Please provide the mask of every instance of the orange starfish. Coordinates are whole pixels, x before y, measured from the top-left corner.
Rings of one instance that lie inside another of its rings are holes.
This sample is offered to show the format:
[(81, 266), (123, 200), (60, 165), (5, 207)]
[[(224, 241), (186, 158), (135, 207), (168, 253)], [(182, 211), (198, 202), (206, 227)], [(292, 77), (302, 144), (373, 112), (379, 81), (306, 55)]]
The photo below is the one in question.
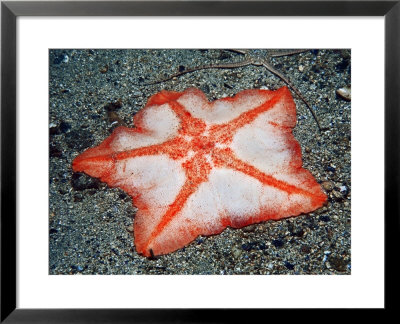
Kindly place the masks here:
[(275, 220), (312, 211), (322, 206), (326, 200), (326, 196), (310, 172), (302, 168), (301, 150), (291, 131), (296, 123), (296, 108), (292, 97), (286, 86), (275, 91), (261, 90), (245, 90), (230, 98), (224, 98), (210, 103), (199, 89), (189, 89), (183, 92), (173, 92), (161, 91), (150, 98), (145, 108), (134, 116), (135, 128), (119, 127), (98, 146), (85, 151), (73, 160), (73, 170), (84, 172), (105, 182), (112, 187), (119, 187), (131, 195), (138, 211), (135, 217), (134, 231), (136, 251), (146, 256), (165, 254), (182, 248), (200, 235), (218, 234), (228, 226), (238, 228), (271, 219)]

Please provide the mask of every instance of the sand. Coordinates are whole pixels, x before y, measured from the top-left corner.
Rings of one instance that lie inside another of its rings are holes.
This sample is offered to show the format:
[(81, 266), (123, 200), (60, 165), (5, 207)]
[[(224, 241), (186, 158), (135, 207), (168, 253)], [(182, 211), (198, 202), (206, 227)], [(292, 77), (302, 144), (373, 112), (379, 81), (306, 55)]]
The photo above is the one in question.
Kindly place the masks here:
[[(221, 275), (244, 274), (264, 275), (281, 274), (351, 274), (351, 102), (337, 95), (336, 90), (351, 85), (351, 55), (349, 50), (310, 50), (299, 54), (271, 59), (272, 65), (291, 80), (312, 106), (324, 131), (319, 131), (306, 105), (293, 92), (297, 108), (297, 125), (293, 131), (302, 148), (303, 164), (323, 187), (329, 197), (327, 205), (312, 213), (277, 221), (270, 221), (238, 229), (229, 228), (219, 235), (198, 238), (185, 248), (152, 260), (137, 254), (133, 243), (133, 222), (136, 209), (132, 204), (132, 198), (119, 189), (111, 188), (96, 179), (72, 171), (71, 162), (82, 151), (103, 141), (115, 127), (124, 123), (131, 126), (133, 115), (144, 106), (149, 96), (163, 89), (181, 91), (189, 87), (198, 87), (212, 100), (232, 95), (244, 89), (259, 88), (277, 89), (286, 83), (263, 67), (249, 66), (232, 69), (206, 69), (185, 74), (169, 80), (151, 85), (146, 84), (165, 79), (179, 71), (208, 64), (226, 64), (243, 60), (243, 55), (227, 50), (100, 50), (92, 49), (66, 50), (50, 50), (49, 119), (49, 182), (49, 274), (216, 274)], [(251, 50), (253, 56), (265, 56), (268, 50)]]

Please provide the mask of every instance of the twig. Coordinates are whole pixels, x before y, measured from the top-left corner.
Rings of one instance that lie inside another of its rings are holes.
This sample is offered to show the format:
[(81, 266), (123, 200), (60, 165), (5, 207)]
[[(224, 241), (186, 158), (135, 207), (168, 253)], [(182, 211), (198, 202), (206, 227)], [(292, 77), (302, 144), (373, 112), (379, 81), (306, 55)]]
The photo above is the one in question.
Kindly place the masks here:
[(257, 66), (263, 66), (269, 71), (277, 76), (288, 85), (305, 104), (315, 121), (320, 132), (328, 128), (321, 128), (320, 124), (316, 115), (309, 103), (297, 88), (293, 85), (291, 81), (280, 72), (274, 68), (268, 60), (272, 57), (279, 57), (297, 54), (302, 53), (308, 50), (286, 50), (280, 51), (272, 50), (266, 57), (262, 58), (255, 58), (250, 56), (248, 50), (236, 49), (230, 49), (230, 51), (246, 56), (242, 61), (238, 62), (222, 64), (215, 64), (199, 66), (194, 68), (190, 68), (183, 71), (178, 72), (164, 79), (151, 82), (144, 84), (145, 86), (159, 84), (188, 73), (190, 73), (201, 70), (210, 69), (232, 69), (246, 66), (250, 65)]

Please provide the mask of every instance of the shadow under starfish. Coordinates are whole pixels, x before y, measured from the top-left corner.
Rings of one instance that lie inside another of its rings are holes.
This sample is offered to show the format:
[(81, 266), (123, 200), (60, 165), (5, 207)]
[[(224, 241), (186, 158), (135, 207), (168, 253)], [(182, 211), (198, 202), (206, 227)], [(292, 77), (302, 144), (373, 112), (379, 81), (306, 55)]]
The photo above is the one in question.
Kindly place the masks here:
[(310, 104), (301, 93), (293, 84), (290, 80), (279, 71), (274, 68), (270, 62), (270, 58), (293, 55), (305, 52), (308, 50), (270, 50), (265, 57), (252, 56), (248, 50), (238, 49), (230, 49), (230, 51), (241, 54), (245, 57), (242, 61), (238, 62), (219, 64), (204, 65), (192, 68), (189, 68), (171, 75), (164, 79), (143, 84), (146, 86), (165, 82), (188, 73), (190, 73), (201, 70), (210, 69), (231, 69), (248, 66), (248, 65), (259, 66), (263, 66), (269, 71), (277, 76), (288, 85), (305, 104), (316, 122), (319, 131), (323, 131), (328, 128), (321, 127), (317, 117)]

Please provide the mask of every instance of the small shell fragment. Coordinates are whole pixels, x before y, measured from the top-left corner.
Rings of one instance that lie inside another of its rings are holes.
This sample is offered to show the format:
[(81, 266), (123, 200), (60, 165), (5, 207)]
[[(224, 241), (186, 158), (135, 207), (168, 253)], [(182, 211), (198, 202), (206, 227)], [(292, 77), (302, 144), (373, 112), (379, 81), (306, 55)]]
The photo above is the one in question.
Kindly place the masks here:
[(342, 98), (347, 101), (351, 101), (351, 88), (350, 86), (346, 86), (342, 88), (341, 88), (336, 91), (336, 94)]

